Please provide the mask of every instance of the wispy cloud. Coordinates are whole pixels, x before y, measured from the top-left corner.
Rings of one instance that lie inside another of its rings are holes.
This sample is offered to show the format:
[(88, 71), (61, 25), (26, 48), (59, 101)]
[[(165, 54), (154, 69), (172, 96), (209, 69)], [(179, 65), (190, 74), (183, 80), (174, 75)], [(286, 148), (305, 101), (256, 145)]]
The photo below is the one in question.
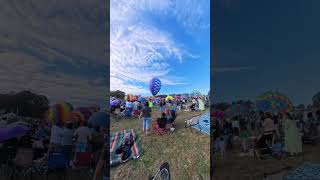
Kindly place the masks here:
[(199, 58), (184, 49), (183, 45), (174, 41), (169, 33), (162, 31), (155, 27), (145, 22), (146, 17), (144, 15), (145, 12), (151, 12), (155, 14), (164, 15), (169, 14), (175, 16), (178, 22), (186, 26), (200, 27), (198, 25), (202, 23), (200, 18), (195, 18), (205, 16), (198, 5), (193, 15), (187, 14), (194, 11), (185, 7), (195, 5), (197, 1), (185, 1), (179, 0), (175, 1), (169, 0), (111, 0), (111, 22), (110, 33), (111, 37), (110, 52), (110, 89), (114, 90), (118, 89), (127, 92), (139, 92), (147, 90), (136, 84), (147, 83), (153, 77), (157, 77), (161, 78), (163, 84), (170, 85), (186, 84), (183, 82), (174, 80), (175, 78), (168, 77), (171, 71), (171, 63), (176, 62), (183, 62), (184, 57), (193, 58)]
[[(44, 71), (45, 63), (33, 57), (17, 53), (0, 53), (0, 59), (11, 59), (0, 65), (0, 79), (2, 86), (0, 93), (6, 93), (12, 91), (17, 92), (23, 90), (27, 90), (47, 96), (50, 100), (51, 103), (66, 101), (76, 105), (86, 105), (100, 103), (102, 104), (106, 99), (106, 83), (103, 84), (93, 78), (84, 77), (58, 72), (48, 72)], [(96, 83), (94, 86), (92, 82)]]
[(244, 66), (243, 67), (239, 66), (240, 67), (213, 67), (213, 71), (218, 72), (222, 72), (220, 73), (225, 72), (237, 72), (246, 71), (254, 69), (253, 67), (249, 67), (248, 65), (248, 67)]

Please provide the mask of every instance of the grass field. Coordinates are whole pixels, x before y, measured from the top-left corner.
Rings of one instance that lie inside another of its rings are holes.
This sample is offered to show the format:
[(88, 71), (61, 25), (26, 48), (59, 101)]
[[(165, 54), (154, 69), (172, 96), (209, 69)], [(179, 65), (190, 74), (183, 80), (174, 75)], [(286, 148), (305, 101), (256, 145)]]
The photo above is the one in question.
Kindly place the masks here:
[[(111, 179), (136, 179), (147, 180), (150, 175), (154, 175), (161, 164), (165, 162), (168, 162), (170, 166), (171, 176), (173, 180), (192, 179), (197, 180), (210, 179), (210, 137), (195, 130), (188, 128), (184, 128), (184, 121), (193, 117), (205, 113), (203, 112), (188, 112), (183, 111), (179, 112), (175, 121), (176, 125), (176, 129), (174, 132), (161, 136), (156, 135), (152, 128), (150, 136), (145, 136), (142, 132), (142, 122), (137, 118), (126, 118), (118, 119), (112, 118), (110, 130), (113, 132), (130, 128), (138, 130), (144, 152), (139, 160), (131, 160), (128, 162), (117, 167), (111, 168)], [(160, 114), (159, 110), (153, 107), (152, 117), (152, 121), (156, 120)]]
[(272, 158), (268, 158), (264, 160), (257, 160), (252, 157), (239, 157), (239, 147), (233, 151), (227, 152), (226, 159), (222, 160), (221, 161), (220, 154), (216, 154), (215, 158), (216, 160), (215, 180), (263, 180), (263, 173), (269, 173), (280, 170), (286, 167), (290, 166), (293, 168), (297, 167), (301, 165), (307, 161), (316, 163), (320, 163), (320, 143), (316, 146), (306, 145), (303, 146), (303, 153), (295, 157), (289, 157), (285, 159), (279, 160)]

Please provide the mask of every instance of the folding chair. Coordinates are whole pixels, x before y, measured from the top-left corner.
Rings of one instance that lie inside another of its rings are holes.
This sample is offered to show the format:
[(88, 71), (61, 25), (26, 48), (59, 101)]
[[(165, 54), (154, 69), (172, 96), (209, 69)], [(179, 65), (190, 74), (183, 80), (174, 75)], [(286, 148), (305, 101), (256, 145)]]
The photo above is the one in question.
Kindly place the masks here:
[(13, 166), (13, 161), (16, 155), (17, 148), (14, 146), (5, 146), (0, 149), (0, 159), (1, 171), (1, 175), (4, 175), (9, 176), (13, 173), (12, 170), (14, 169)]
[(48, 179), (49, 175), (56, 172), (63, 172), (64, 178), (64, 180), (66, 179), (67, 171), (67, 167), (68, 163), (65, 154), (61, 152), (50, 152), (48, 158), (48, 163), (47, 168), (48, 166), (46, 173), (46, 179)]
[(166, 163), (162, 164), (157, 172), (155, 176), (150, 177), (149, 180), (158, 180), (156, 179), (165, 180), (170, 180), (170, 170), (169, 165), (166, 161)]
[(24, 179), (26, 179), (26, 176), (29, 175), (31, 180), (32, 178), (32, 174), (33, 156), (33, 150), (30, 148), (19, 148), (17, 151), (16, 156), (13, 161), (13, 171), (11, 175), (11, 179), (18, 179), (15, 177), (21, 173), (22, 173)]
[(115, 110), (115, 114), (117, 118), (121, 117), (121, 113), (120, 108), (116, 108)]
[(153, 129), (155, 130), (156, 134), (161, 136), (167, 133), (168, 131), (167, 132), (166, 128), (160, 128), (157, 122), (155, 120), (152, 124)]
[[(87, 177), (87, 179), (92, 179), (93, 173), (93, 168), (92, 164), (93, 160), (92, 155), (90, 152), (80, 152), (76, 154), (76, 159), (73, 164), (75, 164), (74, 165), (73, 169), (82, 174), (84, 175), (80, 177), (88, 176)], [(84, 173), (86, 174), (83, 174)]]

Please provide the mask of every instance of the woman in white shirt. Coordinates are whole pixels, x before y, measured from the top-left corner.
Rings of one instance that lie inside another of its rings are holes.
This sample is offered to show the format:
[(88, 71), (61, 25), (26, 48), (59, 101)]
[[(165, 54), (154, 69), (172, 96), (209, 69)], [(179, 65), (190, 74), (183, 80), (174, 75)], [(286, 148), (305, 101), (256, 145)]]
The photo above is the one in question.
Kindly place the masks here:
[(62, 124), (63, 123), (60, 122), (56, 123), (56, 124), (52, 126), (51, 130), (50, 145), (49, 152), (50, 150), (53, 151), (60, 151), (61, 149), (61, 145), (63, 133)]
[(62, 136), (62, 140), (61, 144), (65, 154), (68, 162), (70, 161), (72, 157), (73, 143), (73, 135), (74, 131), (72, 126), (74, 125), (71, 123), (67, 123), (65, 127), (64, 126)]

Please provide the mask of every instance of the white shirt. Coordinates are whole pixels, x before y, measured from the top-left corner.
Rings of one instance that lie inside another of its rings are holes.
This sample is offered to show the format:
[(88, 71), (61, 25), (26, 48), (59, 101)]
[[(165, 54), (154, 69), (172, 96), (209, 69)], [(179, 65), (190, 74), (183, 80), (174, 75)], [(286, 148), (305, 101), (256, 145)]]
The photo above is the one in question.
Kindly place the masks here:
[(237, 128), (241, 127), (239, 125), (239, 121), (232, 121), (232, 126), (236, 128)]
[(77, 136), (77, 143), (87, 143), (88, 139), (91, 139), (91, 132), (89, 128), (84, 126), (79, 127), (74, 133), (74, 136)]
[(63, 129), (62, 128), (55, 125), (53, 125), (51, 129), (51, 132), (50, 143), (57, 144), (61, 144), (62, 137), (63, 133)]
[(139, 102), (135, 101), (133, 104), (133, 108), (134, 110), (138, 110), (138, 108)]

